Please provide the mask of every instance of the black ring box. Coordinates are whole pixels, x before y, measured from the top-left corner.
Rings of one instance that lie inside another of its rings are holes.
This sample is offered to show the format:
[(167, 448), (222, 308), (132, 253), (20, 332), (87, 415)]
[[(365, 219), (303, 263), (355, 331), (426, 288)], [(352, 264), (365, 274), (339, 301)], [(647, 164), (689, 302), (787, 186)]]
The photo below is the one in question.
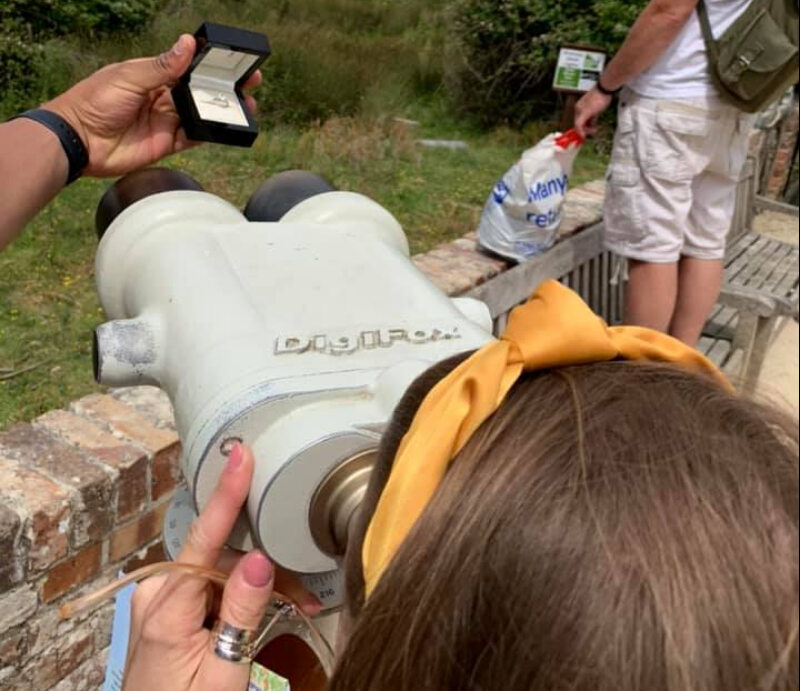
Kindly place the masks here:
[(233, 27), (206, 22), (194, 33), (197, 43), (196, 53), (189, 68), (172, 90), (172, 97), (183, 127), (189, 139), (196, 141), (206, 141), (250, 148), (258, 135), (258, 128), (244, 100), (242, 86), (271, 53), (267, 35)]

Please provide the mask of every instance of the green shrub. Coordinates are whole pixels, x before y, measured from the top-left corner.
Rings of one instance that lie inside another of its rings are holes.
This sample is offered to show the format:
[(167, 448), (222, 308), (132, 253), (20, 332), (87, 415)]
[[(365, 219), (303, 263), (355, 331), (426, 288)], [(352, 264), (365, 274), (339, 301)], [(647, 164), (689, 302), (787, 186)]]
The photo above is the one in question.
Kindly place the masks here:
[(99, 34), (122, 30), (133, 30), (146, 23), (155, 10), (164, 3), (157, 0), (4, 0), (0, 14), (0, 18), (10, 19), (18, 25), (27, 26), (31, 36), (36, 40), (72, 33), (89, 34)]
[[(5, 48), (0, 45), (0, 118), (47, 98), (107, 62), (155, 53), (167, 47), (180, 32), (193, 32), (202, 21), (213, 21), (267, 33), (274, 52), (263, 67), (264, 83), (256, 93), (261, 119), (267, 123), (304, 123), (363, 113), (378, 114), (385, 112), (402, 115), (410, 103), (440, 92), (444, 71), (442, 8), (447, 0), (197, 0), (4, 0), (0, 0), (0, 16), (13, 17), (15, 40)], [(69, 35), (53, 36), (54, 25), (70, 26)], [(45, 7), (54, 14), (46, 21), (41, 18)], [(3, 76), (3, 63), (9, 63), (6, 80)], [(150, 7), (160, 6), (150, 19)], [(146, 22), (137, 29), (130, 26), (135, 22)]]
[(511, 123), (518, 124), (547, 110), (551, 111), (556, 98), (550, 88), (559, 47), (565, 44), (586, 44), (603, 48), (611, 55), (618, 47), (647, 0), (559, 0), (457, 0), (452, 9), (457, 46), (460, 59), (450, 81), (456, 101), (465, 110), (477, 116), (483, 124)]
[(63, 66), (56, 65), (48, 52), (47, 42), (55, 37), (71, 35), (90, 39), (118, 32), (134, 32), (147, 22), (163, 0), (0, 0), (0, 92), (3, 96), (0, 111), (3, 115), (41, 99), (42, 94), (47, 95), (46, 86), (53, 81), (65, 81), (50, 73), (52, 67), (64, 74)]

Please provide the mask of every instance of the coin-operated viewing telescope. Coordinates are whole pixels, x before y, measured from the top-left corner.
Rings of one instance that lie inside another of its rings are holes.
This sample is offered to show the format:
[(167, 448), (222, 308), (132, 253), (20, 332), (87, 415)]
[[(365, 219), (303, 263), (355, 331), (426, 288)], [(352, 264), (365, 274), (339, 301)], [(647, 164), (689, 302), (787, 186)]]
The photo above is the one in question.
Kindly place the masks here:
[[(362, 499), (377, 445), (395, 406), (413, 379), (434, 363), (460, 352), (477, 348), (492, 338), (490, 313), (481, 301), (447, 297), (410, 262), (406, 237), (393, 215), (363, 195), (335, 190), (319, 176), (296, 171), (276, 175), (256, 189), (244, 212), (204, 190), (191, 177), (176, 171), (149, 169), (125, 176), (107, 191), (98, 208), (97, 224), (101, 239), (95, 264), (98, 294), (109, 321), (95, 329), (94, 360), (96, 381), (112, 387), (153, 384), (163, 388), (171, 399), (183, 448), (182, 466), (191, 500), (183, 499), (184, 508), (203, 509), (234, 443), (242, 441), (252, 446), (257, 462), (249, 500), (229, 544), (244, 549), (259, 545), (278, 565), (297, 573), (329, 610), (341, 604), (340, 560), (347, 543), (348, 529)], [(166, 545), (171, 551), (180, 529), (177, 509), (168, 518)]]

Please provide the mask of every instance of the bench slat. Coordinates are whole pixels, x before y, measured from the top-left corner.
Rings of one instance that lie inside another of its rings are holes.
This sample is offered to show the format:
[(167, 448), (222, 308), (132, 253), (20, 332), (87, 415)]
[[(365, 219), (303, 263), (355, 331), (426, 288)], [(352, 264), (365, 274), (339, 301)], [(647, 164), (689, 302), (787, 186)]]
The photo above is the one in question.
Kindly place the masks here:
[(722, 305), (718, 305), (707, 322), (703, 332), (704, 334), (714, 338), (723, 338), (730, 339), (738, 321), (738, 311), (733, 307)]
[(781, 293), (778, 288), (782, 284), (785, 279), (796, 278), (798, 275), (800, 254), (798, 252), (797, 248), (790, 248), (790, 252), (783, 257), (773, 273), (763, 285), (763, 290), (767, 291), (780, 297), (787, 297), (787, 295)]
[(755, 277), (762, 266), (779, 248), (774, 245), (768, 238), (762, 238), (749, 248), (746, 254), (746, 261), (740, 268), (735, 276), (728, 274), (726, 282), (735, 285), (746, 286), (751, 279)]
[(715, 342), (713, 338), (706, 336), (701, 336), (696, 346), (697, 350), (707, 356), (713, 346)]
[(728, 268), (732, 267), (741, 256), (746, 252), (749, 247), (759, 239), (758, 235), (754, 233), (749, 233), (742, 236), (729, 246), (726, 251), (725, 258), (725, 264)]
[(726, 339), (716, 339), (713, 344), (708, 353), (708, 357), (720, 368), (724, 367), (732, 348), (732, 342)]
[(746, 286), (759, 290), (763, 290), (765, 284), (778, 267), (784, 257), (791, 254), (791, 247), (783, 243), (776, 243), (764, 250), (764, 259), (761, 265), (758, 269), (745, 283)]
[(593, 308), (596, 314), (601, 314), (602, 306), (600, 286), (602, 269), (602, 256), (599, 256), (591, 260), (592, 268), (592, 288), (594, 297), (593, 298)]
[(783, 278), (775, 289), (775, 294), (785, 298), (788, 302), (792, 303), (796, 306), (798, 299), (798, 275), (797, 271), (789, 271)]
[(730, 355), (723, 368), (726, 373), (734, 379), (733, 384), (736, 385), (740, 384), (736, 380), (741, 378), (742, 369), (744, 364), (744, 358), (745, 354), (744, 349), (735, 349)]
[(762, 247), (768, 243), (768, 239), (760, 237), (753, 237), (753, 235), (749, 235), (744, 237), (742, 243), (747, 242), (746, 246), (742, 248), (737, 248), (736, 256), (734, 260), (726, 264), (726, 281), (731, 282), (736, 281), (742, 271), (746, 271), (751, 262), (758, 254)]

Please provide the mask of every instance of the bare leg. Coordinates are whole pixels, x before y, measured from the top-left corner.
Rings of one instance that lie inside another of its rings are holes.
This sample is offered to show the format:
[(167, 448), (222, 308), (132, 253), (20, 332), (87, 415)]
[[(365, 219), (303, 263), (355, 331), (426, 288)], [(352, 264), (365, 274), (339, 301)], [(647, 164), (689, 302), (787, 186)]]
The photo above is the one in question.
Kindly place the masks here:
[(692, 346), (696, 344), (702, 333), (703, 327), (711, 312), (720, 292), (724, 269), (723, 260), (704, 260), (683, 256), (679, 264), (678, 273), (678, 295), (674, 314), (668, 331), (671, 335)]
[(628, 325), (641, 326), (667, 332), (675, 309), (678, 286), (678, 263), (649, 263), (629, 259), (629, 280), (626, 292), (624, 323)]

